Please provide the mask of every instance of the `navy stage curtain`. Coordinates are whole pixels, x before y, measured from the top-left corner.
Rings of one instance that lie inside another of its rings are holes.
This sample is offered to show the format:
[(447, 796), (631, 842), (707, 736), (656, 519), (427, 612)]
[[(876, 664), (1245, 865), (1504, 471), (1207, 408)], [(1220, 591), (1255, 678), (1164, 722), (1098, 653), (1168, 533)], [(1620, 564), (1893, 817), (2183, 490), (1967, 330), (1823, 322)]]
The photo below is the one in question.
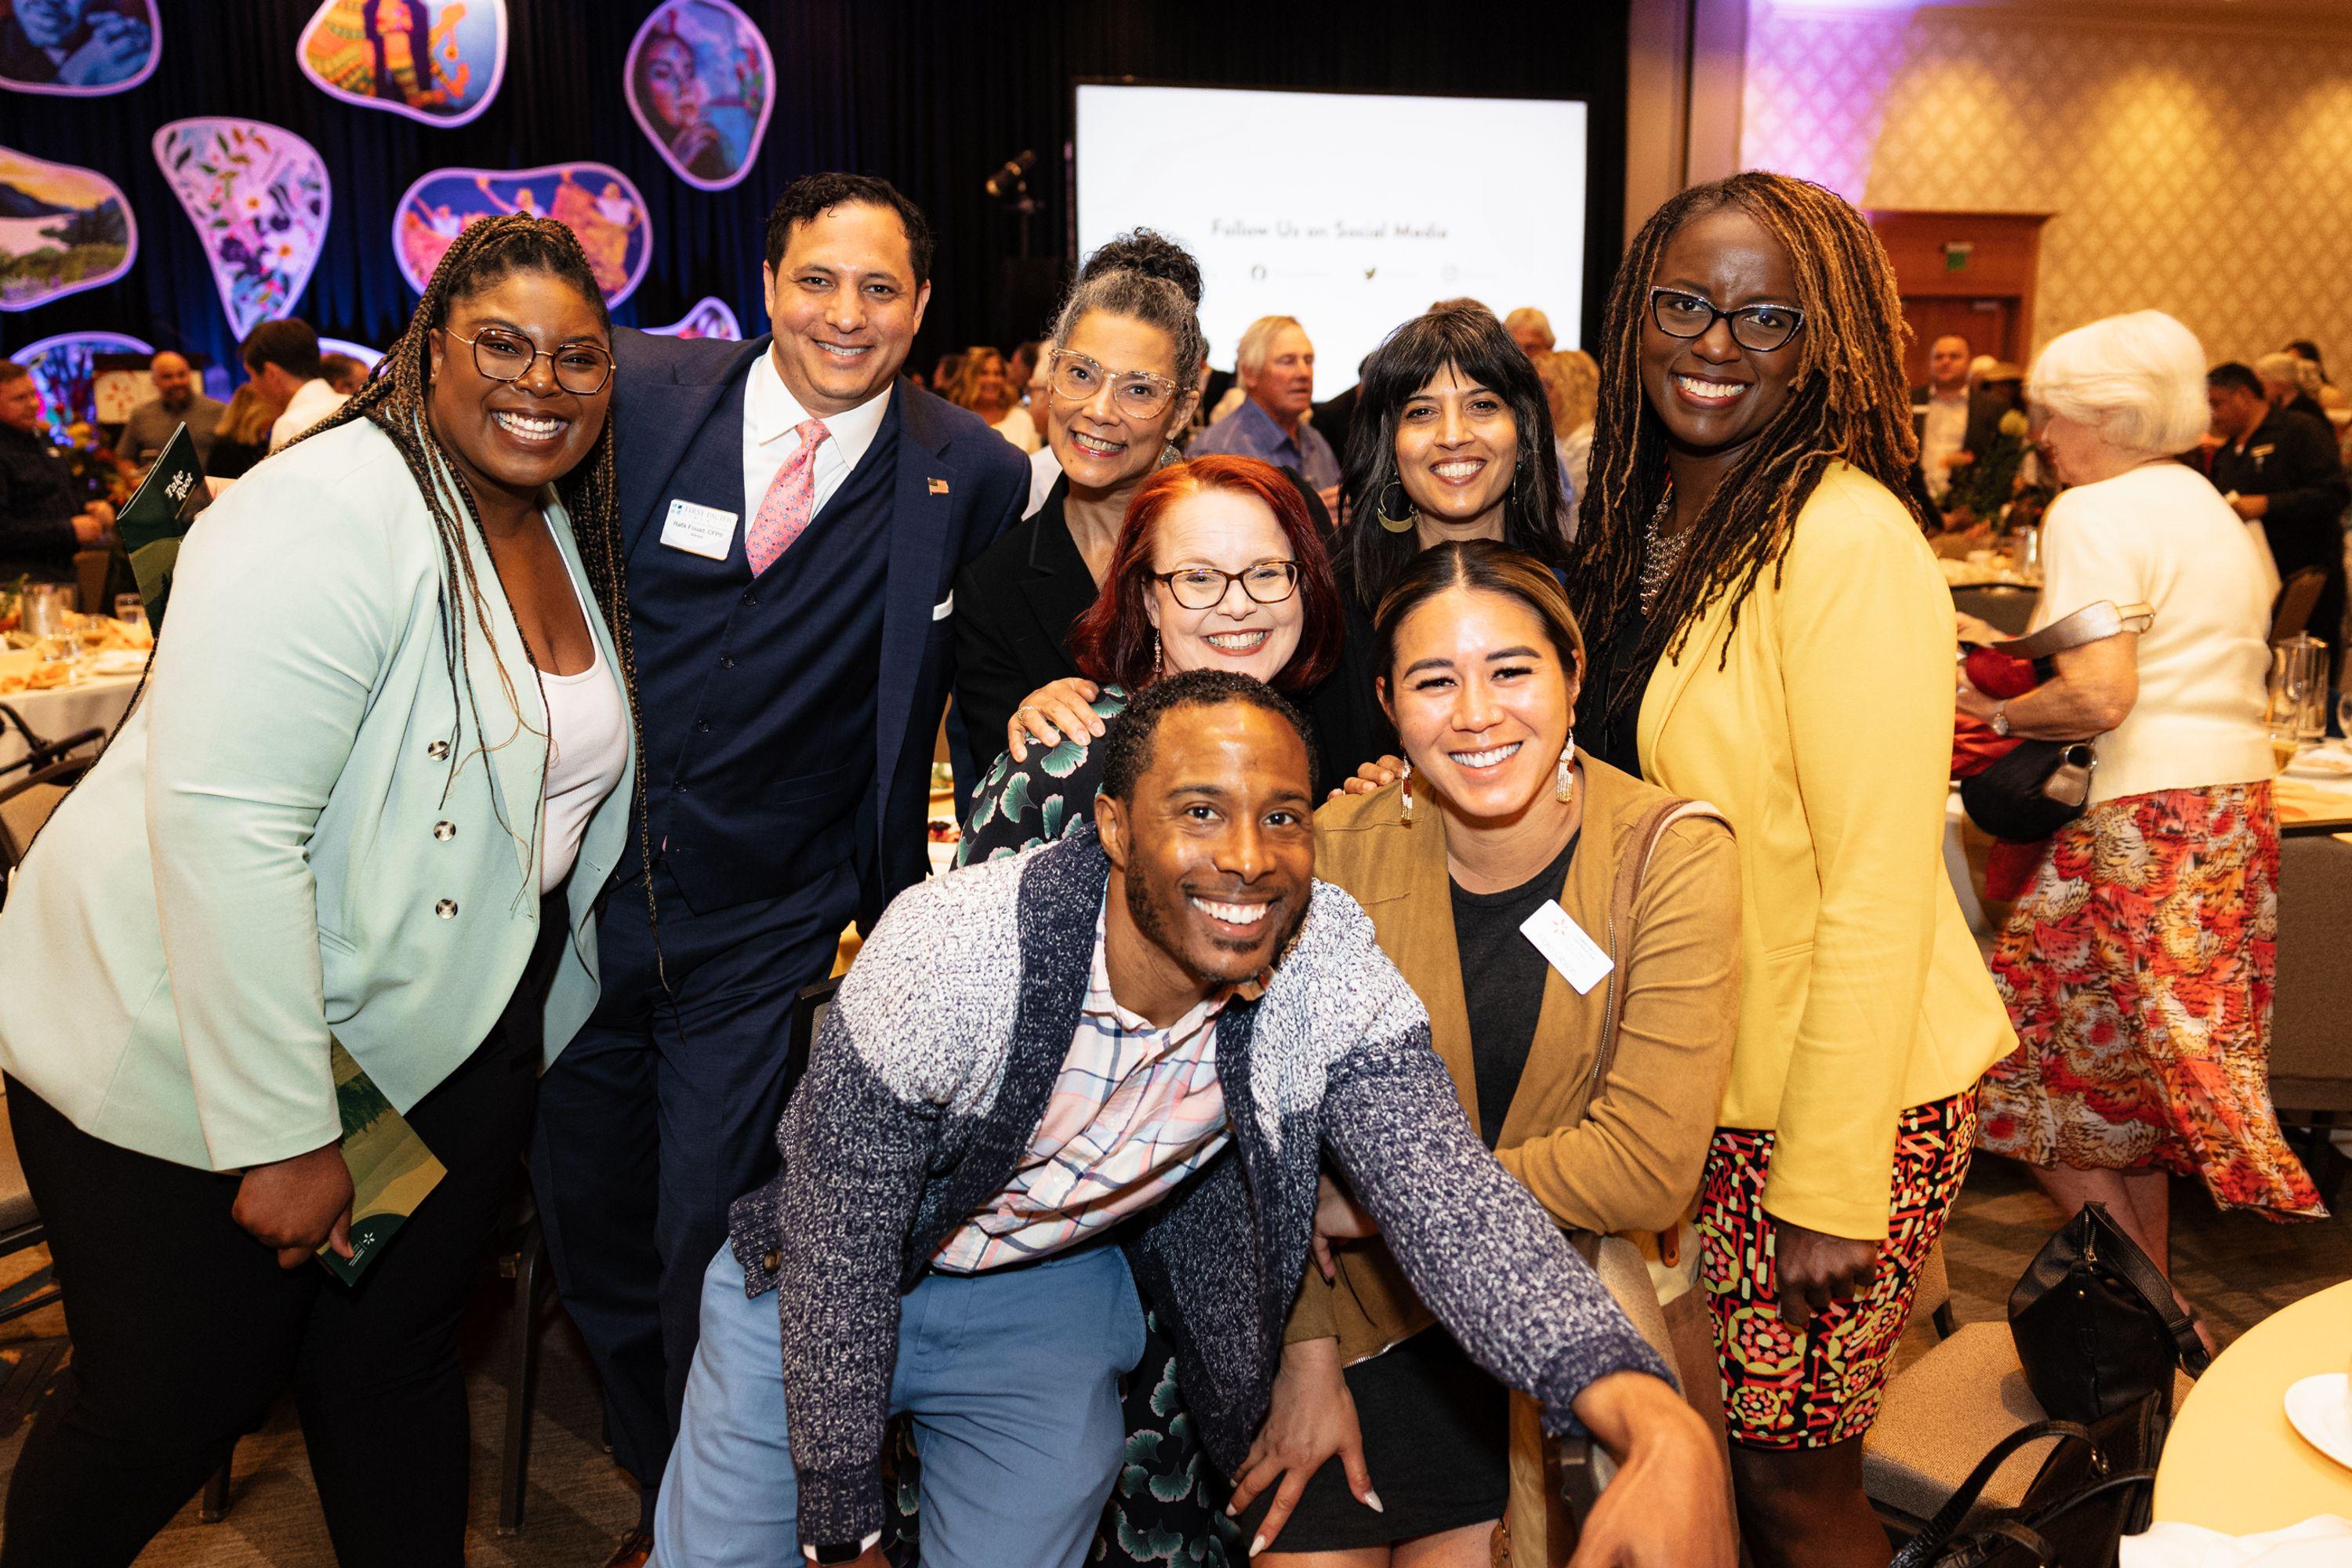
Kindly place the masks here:
[[(1073, 79), (1120, 77), (1205, 84), (1584, 99), (1591, 106), (1584, 319), (1596, 324), (1622, 241), (1626, 0), (1548, 0), (1465, 8), (1371, 0), (1347, 6), (1236, 0), (1011, 5), (964, 0), (739, 0), (765, 33), (777, 62), (776, 105), (753, 173), (730, 191), (706, 194), (675, 178), (630, 116), (621, 92), (622, 60), (652, 0), (509, 0), (510, 55), (498, 99), (471, 124), (444, 130), (328, 97), (295, 64), (295, 43), (318, 0), (159, 0), (164, 43), (158, 70), (130, 92), (82, 99), (0, 93), (0, 142), (37, 157), (97, 168), (128, 192), (141, 228), (133, 268), (115, 283), (0, 318), (0, 349), (76, 330), (117, 330), (234, 366), (237, 356), (202, 251), (150, 151), (154, 129), (180, 117), (234, 114), (287, 126), (320, 150), (333, 183), (327, 249), (295, 311), (329, 335), (384, 346), (415, 304), (390, 247), (392, 206), (414, 178), (445, 164), (504, 169), (589, 159), (622, 168), (646, 195), (655, 236), (649, 271), (616, 316), (627, 323), (667, 324), (704, 294), (725, 299), (753, 334), (766, 327), (759, 280), (766, 209), (783, 184), (804, 172), (844, 167), (888, 176), (924, 207), (939, 234), (934, 295), (916, 363), (972, 342), (1011, 342), (1040, 332), (1071, 241), (1064, 149), (1071, 135)], [(1016, 220), (982, 189), (991, 172), (1025, 148), (1038, 152), (1034, 252), (1050, 259), (1018, 267)], [(1509, 158), (1508, 147), (1464, 147), (1470, 163)]]

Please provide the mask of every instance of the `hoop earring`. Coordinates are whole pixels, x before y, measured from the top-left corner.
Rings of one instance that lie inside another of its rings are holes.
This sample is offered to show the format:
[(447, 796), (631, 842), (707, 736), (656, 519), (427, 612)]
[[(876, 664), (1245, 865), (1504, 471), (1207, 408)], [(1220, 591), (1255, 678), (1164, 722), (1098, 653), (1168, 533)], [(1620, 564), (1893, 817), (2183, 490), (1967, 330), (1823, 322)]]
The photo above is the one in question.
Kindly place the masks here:
[[(1393, 477), (1379, 492), (1375, 510), (1375, 520), (1383, 530), (1393, 534), (1402, 534), (1412, 531), (1418, 522), (1418, 512), (1404, 496), (1401, 477)], [(1386, 505), (1386, 496), (1390, 488), (1394, 488), (1405, 504), (1402, 517), (1391, 516)]]
[(1402, 787), (1400, 801), (1400, 821), (1409, 826), (1414, 819), (1414, 804), (1412, 790), (1412, 770), (1410, 761), (1406, 760), (1403, 763), (1401, 774)]
[(1574, 799), (1575, 782), (1572, 765), (1576, 752), (1572, 725), (1558, 761), (1556, 775), (1556, 799), (1561, 803), (1569, 803)]

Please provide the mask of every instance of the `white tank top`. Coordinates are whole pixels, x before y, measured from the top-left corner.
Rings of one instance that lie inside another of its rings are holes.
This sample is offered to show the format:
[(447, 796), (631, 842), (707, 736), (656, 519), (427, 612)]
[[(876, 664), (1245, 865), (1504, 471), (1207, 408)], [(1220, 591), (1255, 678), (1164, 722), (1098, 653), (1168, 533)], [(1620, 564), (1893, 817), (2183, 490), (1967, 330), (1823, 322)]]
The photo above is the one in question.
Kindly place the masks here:
[(571, 871), (590, 819), (619, 782), (626, 762), (629, 738), (626, 703), (593, 633), (597, 609), (582, 596), (574, 580), (575, 595), (589, 624), (593, 658), (588, 669), (569, 676), (541, 672), (540, 681), (545, 699), (550, 752), (546, 773), (541, 887), (542, 896), (560, 886)]

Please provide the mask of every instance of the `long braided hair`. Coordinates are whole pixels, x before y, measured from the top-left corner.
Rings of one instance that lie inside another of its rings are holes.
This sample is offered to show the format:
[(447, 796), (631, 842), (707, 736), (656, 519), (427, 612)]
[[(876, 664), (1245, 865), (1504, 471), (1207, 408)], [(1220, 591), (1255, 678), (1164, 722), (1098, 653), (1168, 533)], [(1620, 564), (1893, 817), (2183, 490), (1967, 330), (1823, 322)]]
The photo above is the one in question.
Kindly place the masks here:
[(1637, 651), (1609, 690), (1593, 694), (1608, 717), (1638, 701), (1654, 663), (1679, 656), (1702, 613), (1721, 595), (1731, 595), (1730, 626), (1737, 626), (1739, 606), (1769, 568), (1777, 585), (1796, 517), (1832, 461), (1846, 461), (1903, 497), (1917, 444), (1901, 356), (1908, 335), (1890, 264), (1874, 234), (1853, 205), (1823, 186), (1769, 172), (1748, 172), (1685, 191), (1664, 205), (1641, 229), (1612, 288), (1600, 345), (1601, 386), (1586, 492), (1569, 582), (1583, 624), (1601, 632), (1615, 625), (1639, 595), (1646, 522), (1668, 493), (1667, 431), (1643, 395), (1640, 374), (1641, 342), (1654, 275), (1667, 243), (1687, 220), (1725, 206), (1738, 206), (1786, 250), (1803, 316), (1796, 388), (1693, 521), (1681, 559), (1657, 595)]
[[(470, 681), (465, 627), (469, 619), (486, 640), (493, 640), (489, 606), (475, 570), (467, 535), (481, 537), (480, 511), (430, 419), (432, 333), (447, 323), (453, 305), (518, 273), (545, 273), (574, 288), (610, 332), (609, 312), (588, 260), (571, 228), (554, 220), (509, 213), (479, 219), (465, 227), (436, 265), (407, 327), (359, 392), (296, 442), (362, 418), (376, 426), (400, 453), (433, 520), (443, 561), (441, 633), (452, 698), (463, 723), (470, 717), (478, 752), (507, 743), (525, 727), (520, 701), (504, 664), (498, 666), (499, 682), (511, 707), (514, 725), (504, 741), (488, 742)], [(633, 627), (628, 612), (614, 466), (615, 434), (610, 411), (587, 456), (555, 486), (571, 522), (591, 591), (612, 633), (640, 759), (635, 784), (635, 812), (646, 864), (651, 866)], [(460, 737), (447, 757), (451, 782), (471, 754)], [(652, 879), (646, 878), (648, 913), (652, 917)]]

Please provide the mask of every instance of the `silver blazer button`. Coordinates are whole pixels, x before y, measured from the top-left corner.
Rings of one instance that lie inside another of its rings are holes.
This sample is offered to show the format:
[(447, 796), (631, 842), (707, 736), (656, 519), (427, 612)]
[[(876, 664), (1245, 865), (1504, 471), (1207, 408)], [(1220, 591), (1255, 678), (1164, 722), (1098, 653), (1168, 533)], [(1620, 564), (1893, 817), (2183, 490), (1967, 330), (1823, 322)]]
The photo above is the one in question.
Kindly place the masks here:
[(428, 757), (436, 761), (446, 760), (449, 753), (450, 749), (449, 742), (445, 740), (436, 740), (430, 742), (426, 748)]
[(436, 915), (443, 920), (453, 920), (458, 912), (458, 905), (455, 900), (442, 899), (435, 906)]
[(454, 824), (445, 820), (436, 824), (432, 830), (433, 836), (436, 840), (446, 842), (453, 838), (456, 835), (457, 830)]

